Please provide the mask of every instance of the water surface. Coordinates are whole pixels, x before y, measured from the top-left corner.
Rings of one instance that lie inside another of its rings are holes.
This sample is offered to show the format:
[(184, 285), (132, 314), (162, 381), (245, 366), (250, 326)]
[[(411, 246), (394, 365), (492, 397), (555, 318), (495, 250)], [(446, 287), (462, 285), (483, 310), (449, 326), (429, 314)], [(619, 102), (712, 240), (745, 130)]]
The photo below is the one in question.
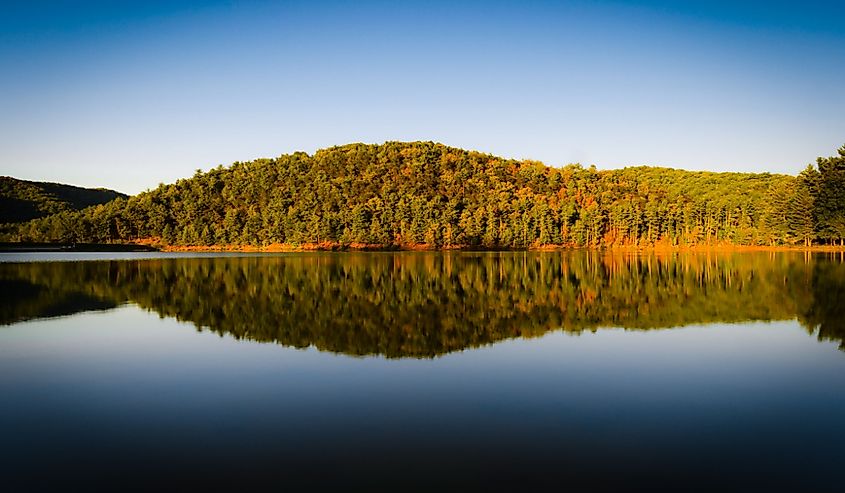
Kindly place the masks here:
[(319, 253), (272, 255), (155, 255), (6, 257), (0, 265), (0, 430), (0, 474), (17, 489), (172, 485), (245, 487), (271, 484), (290, 489), (459, 490), (485, 486), (520, 488), (550, 485), (557, 489), (689, 489), (842, 491), (838, 478), (845, 454), (845, 433), (838, 424), (845, 413), (845, 312), (845, 266), (837, 256), (782, 253), (619, 255), (585, 252), (540, 253)]

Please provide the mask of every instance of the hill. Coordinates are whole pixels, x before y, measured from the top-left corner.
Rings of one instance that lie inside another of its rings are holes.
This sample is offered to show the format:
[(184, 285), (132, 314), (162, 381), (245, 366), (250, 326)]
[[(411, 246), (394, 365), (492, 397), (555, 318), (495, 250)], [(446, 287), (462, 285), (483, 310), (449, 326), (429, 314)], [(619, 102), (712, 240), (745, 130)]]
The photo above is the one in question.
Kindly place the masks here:
[(117, 198), (126, 198), (125, 194), (103, 188), (91, 189), (56, 183), (27, 181), (5, 176), (0, 176), (0, 223), (18, 223), (59, 213), (80, 210), (92, 206), (106, 203)]
[(574, 165), (556, 168), (531, 160), (512, 160), (429, 142), (389, 142), (379, 145), (353, 144), (324, 149), (310, 155), (302, 152), (215, 168), (138, 195), (77, 211), (69, 211), (7, 229), (0, 239), (11, 241), (108, 242), (154, 241), (166, 245), (219, 245), (320, 244), (327, 246), (365, 245), (388, 248), (432, 247), (521, 248), (561, 245), (571, 246), (740, 244), (745, 245), (835, 242), (845, 237), (845, 228), (835, 230), (836, 220), (845, 225), (845, 185), (834, 180), (845, 175), (845, 147), (837, 158), (819, 159), (819, 170), (810, 167), (797, 177), (764, 173), (713, 173), (649, 167), (602, 170)]

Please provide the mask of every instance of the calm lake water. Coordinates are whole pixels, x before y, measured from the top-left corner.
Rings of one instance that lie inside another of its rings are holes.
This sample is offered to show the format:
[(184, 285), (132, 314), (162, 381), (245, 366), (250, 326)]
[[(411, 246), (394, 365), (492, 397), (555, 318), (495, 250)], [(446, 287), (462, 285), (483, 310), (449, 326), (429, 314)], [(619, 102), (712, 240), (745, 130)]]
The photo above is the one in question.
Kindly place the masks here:
[(267, 484), (290, 490), (459, 490), (487, 488), (573, 490), (651, 490), (842, 491), (845, 456), (845, 264), (839, 255), (777, 253), (628, 255), (587, 252), (511, 253), (317, 253), (270, 255), (0, 254), (0, 474), (8, 491), (44, 489), (154, 487), (196, 489), (206, 486), (242, 489)]

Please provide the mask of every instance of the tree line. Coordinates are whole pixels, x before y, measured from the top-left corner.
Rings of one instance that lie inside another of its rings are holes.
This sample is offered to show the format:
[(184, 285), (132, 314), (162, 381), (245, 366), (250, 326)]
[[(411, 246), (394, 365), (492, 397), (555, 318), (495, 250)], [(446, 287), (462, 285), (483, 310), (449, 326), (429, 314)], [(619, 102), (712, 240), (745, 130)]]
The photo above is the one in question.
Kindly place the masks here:
[(820, 158), (797, 176), (762, 173), (730, 173), (698, 172), (645, 166), (603, 171), (575, 164), (557, 168), (528, 160), (513, 160), (428, 142), (389, 142), (379, 145), (353, 144), (325, 149), (310, 155), (302, 152), (219, 167), (137, 195), (76, 211), (67, 211), (21, 224), (4, 226), (0, 238), (5, 241), (103, 243), (145, 240), (165, 245), (254, 245), (287, 244), (366, 245), (383, 248), (415, 247), (528, 248), (549, 245), (573, 246), (712, 245), (842, 245), (845, 237), (845, 145), (835, 157)]

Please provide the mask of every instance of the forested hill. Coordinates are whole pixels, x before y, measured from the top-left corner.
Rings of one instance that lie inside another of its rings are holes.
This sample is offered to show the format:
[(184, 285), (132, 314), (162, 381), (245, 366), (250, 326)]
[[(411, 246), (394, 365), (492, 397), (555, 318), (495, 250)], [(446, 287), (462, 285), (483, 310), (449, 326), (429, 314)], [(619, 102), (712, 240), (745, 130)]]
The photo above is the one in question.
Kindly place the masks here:
[(695, 172), (662, 168), (640, 167), (604, 171), (573, 165), (555, 169), (534, 161), (509, 160), (429, 142), (390, 142), (380, 145), (352, 144), (321, 150), (312, 155), (298, 153), (215, 168), (138, 195), (74, 212), (66, 212), (6, 229), (5, 241), (117, 242), (151, 239), (168, 245), (297, 244), (353, 245), (506, 248), (522, 248), (549, 245), (598, 246), (604, 245), (785, 244), (840, 241), (845, 235), (845, 146), (836, 158), (818, 159), (818, 168), (810, 166), (797, 177), (769, 174)]
[(127, 198), (125, 194), (102, 188), (96, 189), (85, 188), (55, 183), (26, 181), (0, 175), (0, 224), (22, 222), (59, 213), (80, 210), (90, 206), (106, 203), (117, 198)]

